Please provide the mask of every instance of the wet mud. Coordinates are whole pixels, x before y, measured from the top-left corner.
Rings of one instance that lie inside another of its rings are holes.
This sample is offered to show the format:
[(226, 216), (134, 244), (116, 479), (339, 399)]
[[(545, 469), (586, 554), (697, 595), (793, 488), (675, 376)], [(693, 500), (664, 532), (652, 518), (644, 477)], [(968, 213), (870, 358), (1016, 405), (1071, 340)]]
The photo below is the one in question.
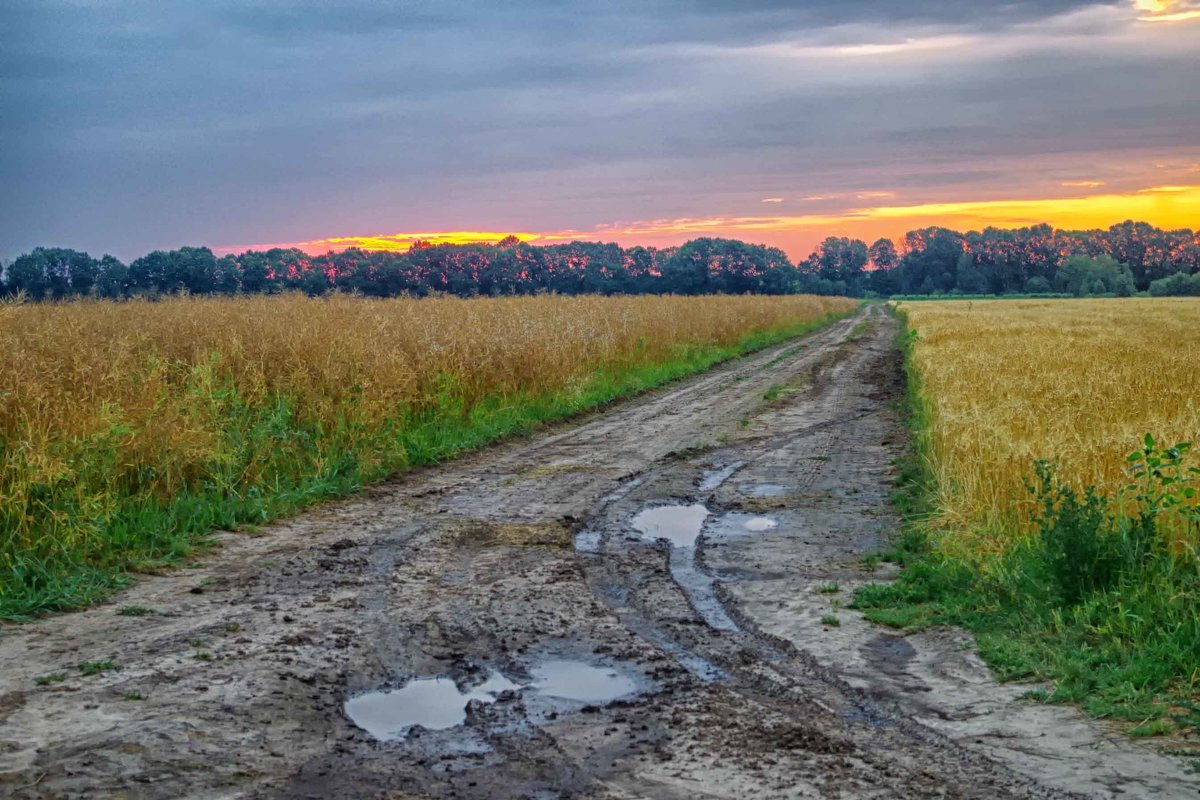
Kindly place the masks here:
[[(229, 534), (203, 566), (142, 580), (106, 605), (5, 630), (0, 642), (0, 795), (28, 798), (108, 797), (151, 798), (895, 798), (1200, 797), (1200, 780), (1183, 761), (1117, 735), (1069, 710), (1019, 700), (1026, 688), (997, 685), (958, 631), (935, 631), (908, 637), (869, 625), (844, 607), (854, 587), (889, 575), (865, 570), (862, 557), (883, 548), (898, 526), (888, 502), (895, 460), (906, 446), (895, 408), (901, 392), (893, 319), (868, 306), (857, 317), (578, 421), (372, 488), (362, 495), (266, 528), (256, 537)], [(112, 668), (84, 676), (80, 662), (112, 662)], [(139, 617), (117, 613), (130, 605), (154, 611)]]

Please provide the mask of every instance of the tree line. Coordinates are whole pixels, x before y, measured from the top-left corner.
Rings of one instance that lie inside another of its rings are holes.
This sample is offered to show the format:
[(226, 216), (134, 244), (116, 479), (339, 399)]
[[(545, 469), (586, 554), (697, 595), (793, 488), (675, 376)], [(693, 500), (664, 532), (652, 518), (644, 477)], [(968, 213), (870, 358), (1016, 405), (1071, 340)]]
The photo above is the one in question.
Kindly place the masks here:
[(218, 257), (206, 246), (152, 252), (127, 264), (109, 255), (96, 259), (84, 252), (61, 248), (36, 248), (0, 269), (0, 295), (20, 295), (36, 301), (88, 296), (116, 299), (186, 293), (197, 295), (302, 291), (314, 296), (339, 291), (379, 297), (447, 293), (462, 296), (492, 296), (551, 292), (563, 294), (611, 294), (808, 293), (859, 296), (1044, 293), (1131, 295), (1136, 292), (1200, 295), (1200, 233), (1184, 230), (1167, 231), (1132, 220), (1103, 230), (1064, 231), (1041, 225), (1017, 229), (989, 228), (964, 234), (938, 226), (908, 232), (899, 244), (883, 237), (869, 246), (863, 240), (830, 236), (808, 258), (795, 265), (781, 249), (727, 239), (699, 238), (678, 247), (659, 248), (586, 242), (536, 246), (508, 237), (496, 244), (436, 245), (418, 243), (406, 253), (351, 249), (314, 256), (297, 249), (276, 248)]

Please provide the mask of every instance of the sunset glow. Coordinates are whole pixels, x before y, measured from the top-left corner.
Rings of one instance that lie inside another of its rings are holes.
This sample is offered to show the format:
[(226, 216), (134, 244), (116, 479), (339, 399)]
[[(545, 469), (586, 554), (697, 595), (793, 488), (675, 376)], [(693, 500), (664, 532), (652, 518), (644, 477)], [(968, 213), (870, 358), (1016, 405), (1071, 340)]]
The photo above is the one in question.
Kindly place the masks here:
[(1200, 5), (1190, 0), (1133, 0), (1135, 6), (1140, 13), (1139, 20), (1153, 22), (1176, 22), (1200, 19)]
[[(828, 235), (847, 235), (870, 239), (882, 236), (898, 240), (906, 230), (939, 225), (959, 230), (1022, 227), (1044, 223), (1066, 230), (1103, 229), (1128, 219), (1144, 220), (1164, 229), (1195, 228), (1200, 220), (1200, 185), (1157, 185), (1125, 193), (1101, 193), (1062, 198), (970, 200), (848, 207), (837, 212), (823, 214), (688, 217), (601, 223), (589, 229), (514, 233), (522, 242), (548, 244), (579, 240), (612, 241), (627, 246), (640, 244), (670, 246), (700, 236), (734, 237), (784, 246), (796, 259), (805, 256), (814, 243)], [(273, 247), (296, 248), (311, 254), (355, 248), (384, 251), (406, 251), (417, 241), (435, 244), (495, 243), (510, 234), (506, 232), (446, 231), (343, 236), (286, 243), (224, 246), (218, 251), (229, 253)], [(1104, 184), (1093, 181), (1063, 182), (1064, 186), (1093, 188)], [(860, 192), (855, 197), (869, 199), (890, 197), (890, 192)], [(783, 204), (784, 198), (764, 198), (762, 203)]]

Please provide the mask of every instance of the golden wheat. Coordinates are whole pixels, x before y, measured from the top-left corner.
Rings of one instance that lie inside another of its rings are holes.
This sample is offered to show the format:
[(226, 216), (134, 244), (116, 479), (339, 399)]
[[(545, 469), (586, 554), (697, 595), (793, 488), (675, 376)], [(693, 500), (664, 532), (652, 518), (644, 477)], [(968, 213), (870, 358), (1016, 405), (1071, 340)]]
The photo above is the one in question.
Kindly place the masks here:
[[(0, 306), (0, 452), (3, 456), (0, 497), (8, 549), (32, 546), (37, 536), (55, 536), (52, 546), (69, 552), (87, 532), (57, 509), (69, 506), (71, 518), (103, 520), (132, 486), (164, 498), (211, 478), (213, 465), (238, 463), (240, 485), (253, 485), (258, 459), (233, 452), (240, 444), (222, 428), (232, 416), (231, 404), (252, 407), (286, 400), (295, 418), (324, 434), (368, 440), (405, 415), (450, 405), (467, 410), (485, 398), (492, 402), (569, 392), (603, 369), (612, 371), (670, 361), (688, 346), (730, 346), (750, 333), (795, 326), (855, 307), (851, 300), (813, 297), (536, 297), (464, 300), (454, 298), (370, 300), (340, 296), (323, 299), (257, 296), (120, 303), (96, 302)], [(370, 461), (372, 446), (364, 446), (358, 456)], [(38, 507), (49, 492), (56, 506)]]
[(1062, 477), (1079, 488), (1092, 484), (1110, 493), (1127, 483), (1125, 458), (1148, 432), (1169, 443), (1194, 440), (1200, 448), (1200, 301), (1189, 299), (1138, 299), (916, 302), (900, 305), (919, 337), (912, 349), (931, 423), (928, 445), (929, 466), (938, 488), (936, 524), (954, 534), (941, 537), (943, 548), (973, 553), (1002, 551), (1031, 509), (1032, 499), (1025, 487), (1035, 459), (1057, 461)]

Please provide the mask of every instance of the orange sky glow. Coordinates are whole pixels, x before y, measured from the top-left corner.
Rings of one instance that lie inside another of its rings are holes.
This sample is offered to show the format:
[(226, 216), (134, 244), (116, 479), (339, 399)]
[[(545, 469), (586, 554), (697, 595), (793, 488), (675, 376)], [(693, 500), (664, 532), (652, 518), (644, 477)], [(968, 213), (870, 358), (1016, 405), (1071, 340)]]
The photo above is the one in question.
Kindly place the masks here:
[[(601, 223), (590, 229), (550, 231), (453, 231), (352, 235), (293, 242), (222, 247), (221, 253), (275, 247), (294, 247), (313, 254), (356, 248), (380, 251), (406, 251), (416, 240), (438, 244), (495, 243), (510, 233), (526, 243), (551, 244), (577, 240), (617, 242), (625, 246), (643, 245), (670, 246), (701, 236), (738, 238), (782, 247), (794, 258), (802, 258), (818, 241), (830, 235), (858, 237), (870, 241), (882, 236), (898, 240), (906, 231), (936, 225), (964, 231), (989, 227), (1013, 228), (1046, 223), (1065, 230), (1103, 228), (1130, 219), (1145, 221), (1165, 229), (1200, 228), (1200, 184), (1160, 185), (1124, 192), (1096, 192), (1102, 181), (1073, 181), (1062, 185), (1092, 191), (1072, 197), (977, 200), (848, 206), (834, 213), (708, 216)], [(856, 198), (879, 201), (890, 198), (888, 192), (862, 192)], [(768, 198), (774, 207), (784, 204), (785, 198)]]

